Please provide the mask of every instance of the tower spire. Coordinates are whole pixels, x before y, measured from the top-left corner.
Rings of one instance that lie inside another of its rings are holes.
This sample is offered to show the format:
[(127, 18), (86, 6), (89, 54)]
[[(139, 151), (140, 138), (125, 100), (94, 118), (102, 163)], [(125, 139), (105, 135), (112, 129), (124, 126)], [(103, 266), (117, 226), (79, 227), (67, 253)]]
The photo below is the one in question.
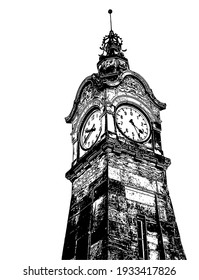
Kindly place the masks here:
[(117, 77), (120, 74), (129, 68), (128, 60), (125, 57), (123, 52), (126, 52), (122, 48), (123, 41), (121, 37), (119, 37), (117, 33), (115, 33), (112, 29), (112, 18), (111, 16), (113, 11), (109, 8), (108, 12), (110, 16), (110, 30), (108, 35), (104, 36), (101, 47), (99, 48), (104, 52), (100, 55), (99, 56), (99, 60), (97, 64), (98, 71), (101, 77), (103, 76), (110, 77), (113, 79), (113, 77)]
[(110, 30), (109, 35), (106, 35), (103, 39), (102, 44), (100, 48), (103, 52), (101, 56), (100, 54), (100, 59), (107, 57), (113, 56), (124, 57), (124, 56), (123, 52), (127, 50), (122, 50), (122, 46), (123, 40), (117, 34), (113, 32), (112, 27), (112, 19), (111, 15), (113, 11), (110, 9), (109, 8), (108, 12), (110, 15)]
[(110, 15), (110, 29), (112, 32), (112, 19), (111, 15), (113, 11), (110, 9), (109, 8), (108, 12)]

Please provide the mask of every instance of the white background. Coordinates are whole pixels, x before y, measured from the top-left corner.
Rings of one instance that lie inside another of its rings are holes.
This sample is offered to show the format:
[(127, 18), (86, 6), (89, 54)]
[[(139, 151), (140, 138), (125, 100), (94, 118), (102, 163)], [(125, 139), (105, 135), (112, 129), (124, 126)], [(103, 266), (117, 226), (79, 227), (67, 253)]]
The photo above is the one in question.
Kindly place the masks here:
[[(23, 279), (22, 270), (29, 265), (36, 268), (47, 266), (54, 268), (76, 265), (76, 262), (60, 262), (66, 227), (71, 185), (64, 177), (65, 173), (71, 167), (72, 149), (70, 135), (71, 127), (63, 120), (70, 112), (78, 87), (84, 78), (97, 71), (96, 65), (102, 38), (110, 31), (108, 9), (113, 9), (113, 29), (124, 41), (123, 47), (128, 49), (125, 55), (129, 59), (130, 68), (144, 77), (159, 100), (167, 103), (167, 109), (162, 112), (162, 140), (165, 156), (171, 158), (172, 163), (168, 170), (168, 185), (183, 245), (188, 261), (170, 263), (178, 267), (178, 274), (175, 279), (189, 276), (196, 280), (196, 269), (198, 254), (198, 148), (198, 100), (199, 90), (198, 85), (199, 45), (198, 36), (199, 22), (197, 1), (153, 0), (99, 1), (23, 0), (13, 1), (7, 0), (0, 3), (0, 83), (1, 157), (1, 201), (0, 205), (1, 217), (0, 246), (2, 279)], [(101, 261), (100, 265), (106, 267), (107, 262)], [(81, 262), (88, 266), (88, 262)], [(155, 265), (151, 262), (146, 265)], [(125, 261), (119, 264), (125, 265)], [(162, 261), (154, 264), (159, 265)]]

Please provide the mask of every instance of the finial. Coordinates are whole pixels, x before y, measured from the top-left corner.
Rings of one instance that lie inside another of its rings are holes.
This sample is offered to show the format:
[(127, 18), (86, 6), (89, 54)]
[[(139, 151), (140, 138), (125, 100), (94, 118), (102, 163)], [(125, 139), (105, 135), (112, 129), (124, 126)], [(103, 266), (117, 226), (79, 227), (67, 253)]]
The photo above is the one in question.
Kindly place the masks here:
[(110, 9), (109, 8), (108, 12), (110, 15), (110, 26), (112, 32), (112, 17), (111, 19), (112, 10)]
[(103, 49), (103, 53), (104, 54), (100, 55), (100, 59), (102, 59), (106, 56), (107, 57), (115, 56), (124, 57), (124, 56), (123, 52), (126, 50), (122, 50), (122, 42), (123, 44), (122, 38), (120, 38), (117, 34), (113, 32), (112, 27), (112, 20), (111, 15), (113, 11), (110, 9), (109, 8), (108, 12), (110, 15), (110, 27), (111, 29), (108, 36), (107, 34), (103, 39), (102, 44), (100, 48), (102, 51)]

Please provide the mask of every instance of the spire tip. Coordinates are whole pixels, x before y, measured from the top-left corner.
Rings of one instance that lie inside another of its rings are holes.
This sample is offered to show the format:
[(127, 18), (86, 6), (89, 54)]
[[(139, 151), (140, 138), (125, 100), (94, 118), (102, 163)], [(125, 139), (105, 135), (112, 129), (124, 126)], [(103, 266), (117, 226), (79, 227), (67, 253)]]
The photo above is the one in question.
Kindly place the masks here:
[(111, 19), (112, 10), (110, 9), (109, 8), (108, 12), (110, 15), (110, 28), (112, 32), (112, 17)]

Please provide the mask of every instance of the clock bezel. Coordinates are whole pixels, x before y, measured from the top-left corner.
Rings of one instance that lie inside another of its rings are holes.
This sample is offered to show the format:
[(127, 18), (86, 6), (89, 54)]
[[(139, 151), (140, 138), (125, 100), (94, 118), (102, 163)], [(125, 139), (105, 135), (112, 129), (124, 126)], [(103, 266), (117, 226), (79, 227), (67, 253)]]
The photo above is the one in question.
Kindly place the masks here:
[[(146, 113), (143, 110), (143, 109), (133, 103), (127, 102), (123, 102), (119, 104), (115, 107), (114, 118), (115, 126), (122, 135), (129, 140), (136, 143), (142, 143), (140, 144), (147, 142), (151, 136), (152, 130), (152, 128), (150, 120)], [(116, 117), (117, 110), (121, 107), (123, 106), (133, 107), (137, 110), (140, 111), (140, 112), (146, 119), (149, 126), (149, 133), (147, 137), (147, 138), (142, 141), (135, 140), (131, 138), (124, 134), (124, 133), (119, 126), (117, 122)]]
[(80, 147), (85, 151), (87, 151), (93, 147), (98, 141), (101, 134), (102, 128), (102, 122), (100, 119), (100, 131), (98, 136), (96, 140), (89, 148), (85, 148), (83, 143), (82, 142), (82, 135), (86, 124), (91, 115), (97, 111), (101, 114), (101, 112), (100, 108), (96, 106), (97, 107), (94, 107), (88, 111), (85, 117), (83, 118), (82, 123), (80, 127), (80, 128), (79, 132), (80, 130), (79, 139)]

